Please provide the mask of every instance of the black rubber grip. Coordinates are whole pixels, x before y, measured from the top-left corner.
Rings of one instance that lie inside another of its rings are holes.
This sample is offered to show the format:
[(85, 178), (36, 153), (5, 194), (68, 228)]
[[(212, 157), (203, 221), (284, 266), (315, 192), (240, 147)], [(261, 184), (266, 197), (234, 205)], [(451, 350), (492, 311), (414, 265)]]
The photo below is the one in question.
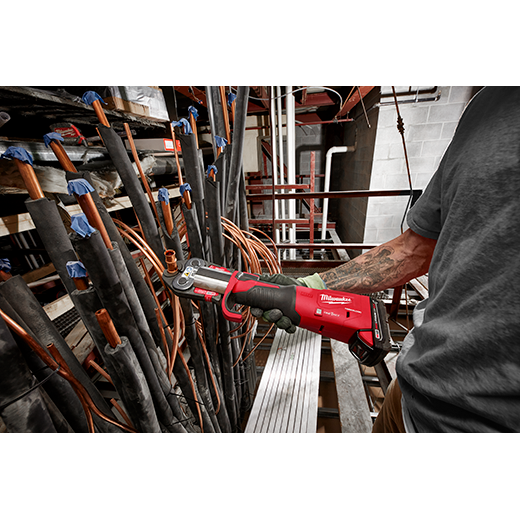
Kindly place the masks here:
[(300, 321), (300, 315), (295, 311), (296, 301), (296, 286), (283, 286), (273, 285), (269, 286), (261, 285), (256, 285), (246, 290), (241, 290), (241, 286), (248, 282), (239, 282), (236, 289), (233, 293), (236, 303), (242, 304), (266, 310), (275, 309), (281, 310), (285, 316), (289, 317), (295, 325), (299, 325)]

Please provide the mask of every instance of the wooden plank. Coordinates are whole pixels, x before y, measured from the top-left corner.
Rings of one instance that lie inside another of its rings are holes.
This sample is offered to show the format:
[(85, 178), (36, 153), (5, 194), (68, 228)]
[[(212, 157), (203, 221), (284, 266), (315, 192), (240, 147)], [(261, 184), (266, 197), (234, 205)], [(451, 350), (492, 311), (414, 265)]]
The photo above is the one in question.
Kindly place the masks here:
[(302, 329), (298, 328), (294, 334), (290, 335), (279, 329), (276, 334), (263, 372), (245, 431), (247, 433), (283, 433), (316, 432), (318, 405), (319, 379), (319, 370), (321, 351), (321, 336)]
[[(29, 213), (23, 213), (23, 214), (0, 217), (0, 236), (5, 236), (11, 234), (35, 229), (35, 225), (31, 218)], [(132, 204), (129, 197), (125, 196), (111, 200), (113, 204), (107, 208), (108, 213), (132, 207)], [(66, 206), (66, 210), (71, 216), (83, 212), (78, 204), (74, 205)], [(168, 190), (171, 198), (180, 197), (180, 192), (178, 188), (173, 188)], [(153, 192), (154, 200), (157, 202), (158, 192)]]
[(53, 320), (60, 316), (69, 310), (73, 308), (73, 303), (69, 295), (67, 294), (49, 304), (44, 306), (43, 308), (51, 320)]
[(342, 433), (367, 433), (371, 432), (372, 426), (372, 422), (363, 384), (358, 362), (351, 354), (348, 349), (348, 345), (336, 340), (331, 340), (331, 346), (338, 400), (338, 404)]

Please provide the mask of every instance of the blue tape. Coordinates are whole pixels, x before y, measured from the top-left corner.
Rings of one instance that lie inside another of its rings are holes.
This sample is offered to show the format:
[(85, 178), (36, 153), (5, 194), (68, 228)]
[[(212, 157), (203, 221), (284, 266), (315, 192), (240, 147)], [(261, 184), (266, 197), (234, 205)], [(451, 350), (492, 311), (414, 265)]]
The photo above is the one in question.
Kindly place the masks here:
[(104, 104), (107, 104), (99, 94), (94, 91), (88, 91), (83, 94), (82, 99), (82, 100), (85, 104), (90, 105), (96, 100), (98, 100)]
[(192, 191), (191, 186), (187, 183), (184, 184), (180, 186), (179, 187), (180, 193), (182, 197), (184, 193), (187, 189), (190, 193)]
[(64, 141), (64, 139), (62, 135), (56, 132), (52, 132), (44, 135), (43, 138), (45, 146), (48, 148), (50, 144), (53, 140)]
[(0, 158), (11, 159), (18, 159), (25, 163), (29, 163), (32, 167), (33, 163), (33, 159), (32, 155), (28, 151), (21, 147), (11, 147), (13, 146), (7, 148)]
[(0, 270), (7, 272), (10, 272), (11, 270), (11, 266), (10, 262), (8, 258), (0, 258)]
[(227, 140), (224, 138), (220, 137), (216, 135), (215, 137), (215, 141), (218, 148), (225, 147), (227, 143)]
[(230, 108), (233, 102), (237, 97), (235, 94), (231, 93), (229, 93), (227, 97), (227, 103)]
[(83, 278), (87, 276), (87, 272), (85, 267), (81, 261), (70, 261), (65, 264), (70, 278)]
[(179, 121), (172, 121), (171, 125), (175, 127), (178, 126), (182, 126), (183, 128), (184, 134), (188, 135), (192, 133), (192, 129), (190, 123), (185, 118), (181, 118)]
[(192, 114), (195, 120), (196, 121), (197, 121), (198, 115), (198, 111), (195, 107), (191, 106), (187, 108), (190, 114)]
[(214, 171), (215, 175), (218, 173), (218, 170), (215, 165), (209, 165), (207, 171), (207, 176), (209, 176), (210, 172), (213, 171)]
[(71, 228), (82, 237), (88, 237), (97, 230), (89, 225), (86, 215), (82, 213), (71, 216)]
[(169, 193), (167, 188), (160, 188), (158, 191), (158, 200), (161, 201), (166, 202), (164, 203), (169, 204)]
[(86, 179), (76, 179), (68, 181), (67, 190), (69, 195), (85, 195), (86, 193), (93, 192), (94, 188), (91, 185)]

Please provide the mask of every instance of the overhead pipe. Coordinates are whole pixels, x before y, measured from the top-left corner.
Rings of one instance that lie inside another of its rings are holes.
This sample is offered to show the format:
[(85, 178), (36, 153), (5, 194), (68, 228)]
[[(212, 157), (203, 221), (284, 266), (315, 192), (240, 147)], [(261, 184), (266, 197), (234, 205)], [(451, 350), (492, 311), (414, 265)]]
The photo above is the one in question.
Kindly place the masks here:
[[(356, 145), (352, 146), (336, 146), (332, 147), (327, 151), (326, 156), (324, 187), (323, 192), (329, 192), (330, 186), (330, 180), (332, 159), (332, 155), (336, 153), (344, 153), (355, 152), (356, 148)], [(322, 216), (321, 233), (321, 240), (324, 240), (326, 236), (327, 223), (328, 209), (328, 197), (323, 200)]]

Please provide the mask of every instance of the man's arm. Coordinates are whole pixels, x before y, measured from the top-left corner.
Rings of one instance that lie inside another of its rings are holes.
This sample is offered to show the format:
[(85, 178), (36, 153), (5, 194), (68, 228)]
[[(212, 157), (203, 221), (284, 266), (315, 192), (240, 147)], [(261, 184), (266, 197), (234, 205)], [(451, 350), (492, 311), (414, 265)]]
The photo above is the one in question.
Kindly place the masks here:
[(425, 238), (409, 229), (398, 237), (375, 248), (338, 267), (319, 274), (328, 289), (345, 291), (359, 294), (377, 292), (392, 287), (402, 285), (410, 280), (427, 273), (436, 243), (434, 239)]

